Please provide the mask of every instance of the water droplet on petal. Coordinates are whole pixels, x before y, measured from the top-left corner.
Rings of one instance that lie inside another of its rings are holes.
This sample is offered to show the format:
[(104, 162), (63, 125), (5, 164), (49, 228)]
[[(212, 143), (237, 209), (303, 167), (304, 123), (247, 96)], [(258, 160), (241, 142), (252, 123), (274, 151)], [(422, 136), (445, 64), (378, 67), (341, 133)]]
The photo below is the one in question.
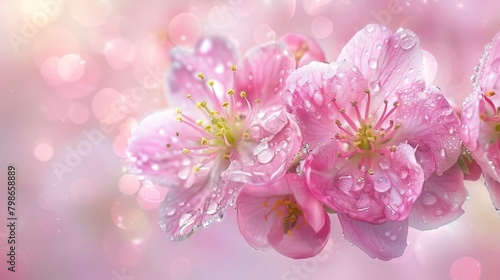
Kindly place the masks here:
[(369, 67), (372, 69), (376, 69), (378, 65), (378, 63), (377, 59), (370, 59), (368, 63), (369, 63)]
[(352, 188), (354, 181), (351, 175), (347, 174), (348, 175), (343, 175), (337, 178), (336, 182), (337, 188), (341, 190), (342, 191), (347, 192)]
[(400, 44), (403, 49), (408, 50), (412, 48), (416, 45), (417, 41), (417, 39), (413, 34), (409, 34), (409, 36), (404, 37), (401, 42)]
[(405, 179), (407, 178), (408, 174), (408, 169), (403, 167), (404, 168), (401, 168), (398, 174), (399, 174), (400, 178)]
[(371, 89), (373, 92), (379, 92), (380, 90), (380, 82), (378, 81), (373, 81), (372, 83), (371, 81), (369, 85)]
[(374, 185), (374, 189), (378, 191), (379, 192), (384, 192), (390, 189), (391, 185), (389, 181), (386, 177), (379, 177), (375, 179)]
[(434, 211), (434, 215), (439, 216), (443, 215), (444, 212), (443, 211), (441, 208), (436, 208)]
[(365, 26), (365, 30), (368, 32), (373, 32), (375, 29), (375, 25), (371, 24)]
[(184, 235), (189, 232), (185, 232), (188, 227), (195, 221), (195, 216), (190, 213), (185, 213), (180, 217), (179, 222), (179, 226), (180, 228), (179, 233), (180, 235)]
[(382, 169), (387, 170), (389, 167), (389, 160), (387, 158), (383, 158), (380, 162), (379, 165)]
[(270, 162), (275, 156), (275, 152), (269, 149), (264, 149), (257, 155), (257, 159), (260, 163), (265, 164)]
[(217, 210), (218, 206), (218, 203), (214, 201), (211, 201), (208, 205), (207, 209), (206, 210), (206, 214), (211, 215), (215, 214)]
[(164, 212), (167, 216), (171, 216), (175, 214), (176, 210), (174, 207), (166, 207), (162, 210), (164, 210)]
[(422, 199), (422, 203), (425, 205), (431, 206), (437, 203), (438, 199), (437, 198), (434, 194), (427, 192), (423, 195)]

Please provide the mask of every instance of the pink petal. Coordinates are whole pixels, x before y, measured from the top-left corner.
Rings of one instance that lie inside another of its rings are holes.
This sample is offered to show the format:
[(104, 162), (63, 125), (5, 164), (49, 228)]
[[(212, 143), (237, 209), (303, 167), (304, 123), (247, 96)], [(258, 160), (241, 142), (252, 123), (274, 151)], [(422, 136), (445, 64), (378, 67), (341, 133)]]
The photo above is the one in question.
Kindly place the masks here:
[(299, 229), (297, 226), (293, 229), (291, 234), (284, 234), (283, 223), (281, 220), (277, 220), (273, 225), (267, 237), (270, 245), (272, 247), (279, 253), (288, 257), (298, 259), (312, 257), (320, 253), (328, 241), (330, 233), (330, 218), (326, 219), (323, 227), (317, 232), (310, 227), (305, 221), (304, 217), (300, 216), (299, 217), (296, 223), (303, 226)]
[(228, 205), (234, 205), (234, 201), (239, 192), (241, 185), (240, 183), (228, 182), (222, 180), (220, 176), (221, 172), (225, 169), (225, 164), (215, 162), (205, 174), (201, 171), (195, 174), (195, 180), (187, 186), (186, 181), (182, 181), (182, 184), (170, 189), (158, 210), (158, 217), (160, 226), (165, 235), (170, 239), (174, 241), (180, 241), (185, 239), (192, 235), (192, 233), (200, 227), (208, 227), (212, 222), (221, 220), (225, 212)]
[(420, 194), (423, 182), (423, 170), (416, 161), (413, 148), (407, 144), (400, 144), (392, 154), (373, 158), (375, 174), (362, 173), (359, 167), (359, 162), (354, 159), (340, 159), (335, 156), (338, 150), (336, 140), (331, 140), (324, 143), (311, 152), (305, 164), (304, 170), (308, 186), (314, 196), (328, 207), (340, 213), (345, 213), (359, 220), (375, 223), (381, 223), (387, 220), (402, 220), (407, 218), (414, 202)]
[(383, 260), (389, 260), (401, 256), (404, 252), (407, 245), (408, 220), (396, 221), (390, 221), (380, 224), (373, 224), (366, 222), (359, 221), (348, 216), (347, 214), (338, 214), (344, 233), (344, 237), (350, 242), (357, 246), (371, 257)]
[[(178, 172), (184, 167), (189, 169), (197, 163), (190, 160), (188, 156), (182, 152), (182, 147), (179, 140), (180, 136), (185, 140), (184, 145), (192, 139), (200, 139), (196, 132), (189, 127), (179, 122), (175, 119), (176, 113), (172, 108), (165, 111), (154, 113), (146, 117), (133, 132), (127, 148), (130, 160), (130, 172), (134, 174), (147, 177), (152, 180), (156, 184), (164, 186), (179, 184)], [(192, 163), (188, 166), (185, 165), (186, 161)], [(165, 147), (168, 144), (170, 148)]]
[(423, 56), (419, 46), (419, 39), (412, 31), (399, 28), (395, 34), (384, 26), (372, 24), (369, 24), (352, 38), (343, 49), (336, 61), (346, 60), (351, 65), (358, 67), (363, 75), (369, 82), (370, 88), (372, 92), (376, 93), (380, 92), (384, 98), (398, 89), (403, 89), (412, 84), (413, 82), (422, 78)]
[(497, 210), (498, 212), (500, 209), (500, 182), (496, 181), (491, 177), (486, 174), (483, 174), (485, 178), (485, 184), (488, 190), (494, 206)]
[(329, 219), (325, 210), (322, 203), (319, 202), (311, 193), (307, 187), (305, 181), (303, 177), (296, 174), (287, 174), (285, 178), (294, 196), (301, 208), (303, 212), (304, 216), (308, 223), (315, 232), (320, 232), (324, 227), (325, 222)]
[[(267, 240), (267, 234), (270, 230), (274, 222), (274, 215), (270, 216), (269, 220), (265, 218), (269, 212), (269, 208), (264, 207), (264, 203), (267, 201), (272, 206), (279, 197), (275, 196), (273, 197), (267, 196), (261, 197), (255, 196), (246, 192), (247, 188), (244, 188), (238, 197), (236, 203), (238, 226), (241, 233), (249, 245), (258, 250), (265, 250), (269, 248), (269, 244)], [(257, 189), (265, 189), (264, 187), (260, 187)]]
[[(427, 163), (430, 159), (434, 161), (436, 174), (440, 175), (456, 163), (461, 152), (460, 140), (457, 136), (460, 122), (452, 107), (437, 88), (426, 89), (422, 91), (420, 84), (414, 84), (411, 89), (398, 93), (398, 99), (400, 106), (397, 111), (397, 117), (402, 123), (398, 137), (399, 141), (407, 140), (409, 144), (416, 148), (417, 157)], [(426, 172), (426, 178), (435, 171), (428, 168), (423, 168)]]
[(434, 174), (427, 179), (424, 183), (422, 193), (415, 203), (409, 220), (411, 226), (420, 230), (427, 230), (437, 228), (455, 220), (465, 212), (461, 207), (467, 198), (468, 192), (464, 185), (463, 178), (463, 174), (459, 166), (455, 165), (440, 176)]
[[(340, 117), (340, 115), (333, 105), (331, 101), (335, 98), (339, 104), (350, 104), (351, 101), (356, 101), (357, 95), (362, 94), (366, 95), (364, 92), (367, 86), (365, 81), (357, 69), (350, 66), (345, 63), (328, 64), (316, 62), (311, 63), (294, 71), (288, 78), (283, 98), (287, 107), (287, 111), (292, 114), (297, 121), (303, 133), (304, 141), (311, 144), (318, 141), (331, 138), (334, 133), (334, 121)], [(352, 110), (352, 106), (348, 105), (345, 110)]]
[[(500, 99), (499, 95), (500, 85), (500, 33), (498, 33), (491, 43), (486, 45), (478, 65), (475, 69), (473, 84), (473, 92), (467, 97), (462, 109), (462, 125), (460, 133), (464, 146), (470, 151), (477, 163), (487, 175), (492, 177), (493, 180), (500, 181), (500, 175), (497, 170), (500, 165), (500, 151), (496, 137), (497, 133), (494, 128), (496, 121), (483, 121), (480, 115), (485, 115), (490, 117), (496, 114), (496, 113), (487, 102), (488, 98), (496, 109), (500, 106)], [(497, 92), (494, 96), (485, 97), (484, 95), (489, 92)]]
[[(240, 144), (238, 148), (238, 153), (233, 154), (229, 168), (224, 174), (224, 178), (234, 181), (253, 184), (266, 184), (272, 181), (283, 177), (288, 167), (289, 162), (292, 160), (301, 147), (301, 141), (300, 132), (296, 124), (288, 119), (283, 108), (274, 116), (274, 120), (269, 120), (264, 124), (252, 126), (249, 130), (252, 138), (256, 141), (248, 141)], [(274, 126), (273, 122), (281, 123), (282, 121), (286, 123)], [(284, 118), (284, 120), (279, 120), (279, 118)], [(278, 131), (274, 132), (279, 127)], [(272, 132), (268, 131), (271, 128)]]
[[(500, 32), (498, 32), (491, 43), (487, 44), (481, 58), (476, 79), (479, 83), (480, 88), (482, 93), (486, 93), (488, 91), (494, 91), (500, 94)], [(475, 83), (474, 87), (477, 87), (479, 84)]]
[[(213, 95), (210, 89), (207, 85), (207, 80), (215, 80), (217, 91), (221, 98), (225, 96), (228, 89), (232, 87), (234, 74), (230, 68), (237, 63), (237, 54), (236, 49), (232, 43), (223, 37), (218, 37), (214, 36), (204, 38), (197, 43), (194, 50), (190, 51), (179, 48), (172, 50), (171, 55), (172, 67), (167, 76), (167, 84), (170, 94), (170, 103), (179, 104), (187, 102), (186, 98), (187, 94), (192, 94), (193, 100), (200, 101), (209, 99)], [(196, 76), (202, 72), (205, 76), (205, 80), (201, 80)]]
[(294, 55), (296, 62), (296, 67), (299, 68), (310, 63), (310, 62), (314, 61), (325, 62), (325, 56), (323, 51), (316, 41), (310, 37), (302, 34), (294, 33), (287, 33), (282, 37), (278, 40), (285, 42), (291, 50)]
[(280, 42), (274, 42), (262, 46), (258, 46), (251, 49), (247, 52), (244, 58), (239, 64), (236, 73), (236, 86), (238, 91), (246, 91), (248, 100), (254, 104), (255, 100), (259, 99), (261, 108), (269, 108), (280, 104), (280, 95), (285, 84), (285, 80), (295, 67), (295, 63), (293, 55), (285, 44)]

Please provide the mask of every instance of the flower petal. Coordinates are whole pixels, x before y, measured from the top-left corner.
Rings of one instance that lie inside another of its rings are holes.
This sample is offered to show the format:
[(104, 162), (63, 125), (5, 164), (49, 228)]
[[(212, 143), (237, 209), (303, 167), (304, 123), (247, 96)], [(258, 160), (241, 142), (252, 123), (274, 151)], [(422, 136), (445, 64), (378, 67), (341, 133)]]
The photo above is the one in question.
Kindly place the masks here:
[(380, 224), (372, 224), (367, 222), (359, 221), (348, 216), (348, 215), (339, 213), (338, 216), (344, 233), (344, 237), (350, 242), (357, 246), (371, 257), (383, 260), (389, 260), (401, 256), (404, 252), (407, 245), (408, 220), (396, 221), (390, 221)]
[(190, 170), (196, 163), (189, 158), (186, 154), (182, 153), (182, 147), (179, 139), (181, 135), (185, 145), (191, 139), (199, 139), (195, 130), (179, 122), (175, 119), (176, 113), (174, 109), (167, 109), (165, 111), (154, 113), (146, 117), (133, 132), (127, 148), (130, 160), (130, 173), (140, 176), (144, 176), (148, 178), (158, 185), (164, 186), (180, 184), (180, 180), (178, 173), (183, 171), (183, 167)]
[(226, 167), (228, 163), (222, 162), (214, 162), (205, 172), (201, 171), (195, 174), (195, 180), (190, 185), (186, 185), (184, 180), (180, 186), (170, 189), (158, 210), (160, 228), (168, 238), (174, 241), (181, 241), (191, 236), (193, 232), (201, 226), (208, 227), (212, 222), (221, 220), (225, 212), (228, 205), (233, 206), (242, 184), (222, 180), (220, 174)]
[(336, 140), (332, 140), (324, 143), (311, 152), (305, 163), (304, 170), (308, 186), (315, 197), (328, 207), (340, 213), (345, 213), (359, 220), (375, 223), (381, 223), (387, 220), (402, 220), (407, 218), (414, 202), (420, 194), (423, 182), (423, 171), (421, 167), (416, 161), (413, 148), (407, 144), (400, 144), (393, 153), (372, 159), (376, 162), (374, 175), (369, 175), (367, 172), (363, 173), (359, 168), (359, 160), (337, 158), (336, 153), (338, 149)]
[(295, 174), (287, 174), (285, 177), (295, 198), (297, 202), (301, 208), (305, 218), (308, 224), (315, 232), (319, 232), (323, 229), (324, 225), (329, 218), (324, 208), (323, 204), (316, 199), (311, 193), (309, 189), (307, 188), (306, 183), (303, 177), (299, 175)]
[[(238, 226), (241, 233), (249, 245), (258, 250), (265, 250), (269, 248), (269, 244), (267, 240), (267, 235), (273, 225), (275, 216), (271, 215), (268, 220), (266, 218), (270, 209), (263, 206), (266, 202), (273, 205), (279, 197), (277, 196), (266, 196), (260, 197), (246, 192), (247, 188), (245, 187), (238, 197), (236, 203)], [(266, 189), (263, 186), (256, 189)]]
[(419, 46), (419, 39), (412, 31), (401, 28), (394, 34), (384, 26), (373, 24), (369, 24), (352, 38), (342, 50), (336, 61), (346, 60), (351, 65), (358, 67), (363, 75), (369, 82), (370, 88), (372, 92), (382, 94), (380, 101), (399, 89), (403, 89), (412, 84), (414, 81), (422, 79), (423, 55)]
[[(367, 95), (363, 92), (367, 88), (366, 82), (359, 71), (345, 63), (335, 63), (329, 64), (317, 62), (311, 62), (311, 63), (296, 70), (288, 77), (283, 98), (287, 107), (287, 111), (292, 114), (301, 128), (305, 142), (312, 144), (315, 142), (331, 138), (334, 133), (334, 121), (341, 117), (337, 109), (333, 106), (332, 101), (335, 98), (339, 104), (350, 104), (351, 101), (356, 101), (357, 95), (362, 94)], [(354, 109), (350, 105), (345, 108), (347, 113)]]
[(489, 192), (492, 201), (494, 206), (499, 212), (500, 208), (500, 182), (496, 181), (490, 176), (484, 173), (483, 172), (483, 176), (485, 177), (485, 184)]
[[(267, 129), (274, 129), (272, 124), (265, 126), (266, 125), (252, 126), (250, 129), (251, 138), (255, 140), (241, 143), (238, 149), (239, 152), (232, 155), (230, 166), (223, 176), (229, 180), (245, 183), (256, 184), (266, 184), (284, 176), (290, 162), (301, 147), (301, 141), (300, 132), (296, 124), (288, 119), (284, 109), (282, 109), (280, 115), (275, 116), (276, 119), (280, 118), (284, 118), (285, 124), (280, 130), (275, 133), (270, 133)], [(281, 120), (273, 120), (277, 122), (281, 122)]]
[(284, 233), (283, 224), (282, 220), (276, 220), (267, 236), (270, 246), (274, 248), (279, 253), (288, 257), (297, 259), (313, 257), (322, 251), (328, 241), (330, 233), (330, 218), (326, 219), (323, 227), (317, 232), (306, 223), (304, 217), (300, 216), (297, 221), (297, 225), (302, 225), (301, 229), (297, 226), (293, 229), (291, 234)]
[(280, 104), (281, 94), (287, 77), (295, 69), (295, 61), (293, 55), (288, 47), (283, 42), (275, 42), (255, 47), (248, 51), (238, 66), (236, 74), (236, 87), (238, 91), (245, 91), (248, 99), (253, 105), (258, 98), (262, 108), (269, 108)]
[(459, 166), (455, 165), (440, 176), (436, 175), (435, 173), (424, 182), (422, 193), (415, 203), (409, 219), (410, 226), (420, 230), (427, 230), (437, 228), (455, 220), (465, 212), (461, 207), (467, 198), (468, 192), (464, 185), (463, 178), (463, 174)]
[(310, 37), (302, 34), (294, 33), (287, 33), (282, 37), (278, 40), (285, 42), (291, 50), (294, 55), (296, 63), (296, 67), (299, 68), (310, 63), (310, 62), (314, 61), (325, 62), (325, 56), (323, 51), (316, 41)]
[[(456, 163), (461, 152), (460, 141), (459, 137), (457, 137), (460, 120), (451, 106), (440, 91), (436, 88), (432, 88), (423, 90), (421, 84), (415, 83), (410, 90), (403, 91), (398, 93), (398, 99), (400, 106), (397, 111), (397, 117), (402, 123), (398, 137), (399, 141), (407, 140), (409, 144), (416, 148), (417, 153), (417, 157), (425, 161), (432, 158), (435, 164), (435, 171), (439, 175), (440, 175)], [(424, 167), (427, 172), (425, 177), (428, 178), (434, 171)]]
[(487, 44), (480, 60), (480, 64), (478, 68), (478, 72), (476, 77), (476, 81), (480, 84), (475, 83), (474, 87), (480, 86), (481, 92), (485, 93), (488, 91), (492, 91), (500, 93), (500, 33), (499, 31), (493, 39), (491, 43)]
[[(207, 85), (207, 80), (214, 80), (214, 85), (219, 98), (224, 98), (228, 89), (232, 86), (233, 77), (234, 73), (231, 70), (231, 66), (235, 64), (238, 60), (235, 46), (229, 41), (223, 37), (212, 36), (201, 39), (196, 45), (194, 50), (190, 51), (180, 48), (172, 50), (171, 55), (172, 67), (167, 76), (167, 85), (170, 95), (170, 103), (178, 105), (185, 103), (187, 94), (191, 94), (194, 100), (199, 101), (205, 100), (213, 95), (212, 91)], [(204, 81), (197, 77), (199, 73), (203, 73), (205, 77)]]

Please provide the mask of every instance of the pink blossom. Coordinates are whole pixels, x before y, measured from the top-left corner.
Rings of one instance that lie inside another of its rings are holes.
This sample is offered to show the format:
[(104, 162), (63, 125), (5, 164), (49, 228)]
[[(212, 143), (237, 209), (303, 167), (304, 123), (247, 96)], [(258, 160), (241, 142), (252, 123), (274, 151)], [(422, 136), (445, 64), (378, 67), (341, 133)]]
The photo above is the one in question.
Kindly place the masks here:
[[(302, 130), (304, 141), (308, 143), (310, 151), (305, 162), (304, 169), (307, 184), (314, 196), (328, 207), (338, 212), (346, 238), (368, 253), (372, 257), (387, 259), (400, 256), (406, 246), (407, 224), (422, 229), (432, 228), (454, 219), (462, 213), (458, 209), (465, 200), (465, 196), (457, 195), (457, 201), (450, 201), (450, 195), (440, 195), (449, 192), (464, 193), (461, 173), (446, 171), (456, 164), (460, 151), (460, 141), (457, 135), (459, 118), (438, 88), (424, 85), (422, 56), (417, 35), (408, 30), (399, 29), (395, 34), (382, 25), (368, 25), (357, 33), (343, 49), (335, 62), (329, 64), (313, 62), (295, 71), (289, 76), (283, 97), (289, 111), (296, 119)], [(457, 184), (436, 187), (438, 181), (447, 178)], [(420, 200), (424, 193), (436, 196), (435, 200)], [(412, 210), (417, 202), (419, 207), (418, 212), (426, 215), (415, 215)]]
[(167, 83), (171, 108), (146, 117), (133, 133), (128, 149), (131, 161), (130, 172), (170, 189), (159, 209), (160, 227), (171, 240), (182, 240), (190, 236), (195, 229), (221, 219), (228, 205), (232, 205), (243, 183), (265, 184), (284, 176), (289, 161), (300, 147), (300, 134), (295, 124), (289, 120), (282, 104), (280, 95), (284, 86), (284, 81), (295, 66), (294, 56), (285, 44), (276, 42), (251, 49), (237, 66), (237, 53), (231, 42), (219, 37), (210, 37), (200, 41), (192, 52), (178, 48), (171, 53), (172, 67), (167, 77)]
[(264, 186), (246, 185), (237, 200), (237, 215), (240, 232), (248, 243), (256, 249), (265, 250), (271, 247), (281, 254), (293, 258), (306, 258), (315, 256), (324, 248), (328, 240), (330, 231), (330, 220), (322, 204), (313, 197), (307, 188), (303, 176), (289, 173), (280, 180)]
[(464, 145), (469, 151), (477, 163), (482, 169), (486, 184), (495, 207), (500, 210), (500, 175), (499, 171), (500, 165), (500, 113), (498, 108), (500, 107), (500, 33), (497, 33), (492, 42), (486, 45), (478, 66), (476, 66), (473, 78), (473, 91), (466, 99), (463, 105), (462, 116), (462, 124), (460, 134)]

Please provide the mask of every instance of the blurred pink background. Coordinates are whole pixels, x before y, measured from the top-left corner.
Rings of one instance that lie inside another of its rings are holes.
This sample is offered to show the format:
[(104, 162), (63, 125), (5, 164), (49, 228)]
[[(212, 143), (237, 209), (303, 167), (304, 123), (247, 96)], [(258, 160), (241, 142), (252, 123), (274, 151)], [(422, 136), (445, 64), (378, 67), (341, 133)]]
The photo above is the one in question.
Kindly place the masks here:
[[(484, 47), (500, 28), (500, 4), (495, 0), (456, 1), (434, 0), (391, 1), (345, 0), (186, 0), (182, 1), (94, 0), (0, 0), (0, 7), (0, 120), (1, 124), (0, 191), (0, 279), (7, 279), (94, 280), (209, 279), (497, 279), (500, 274), (500, 216), (495, 210), (481, 180), (467, 185), (471, 197), (464, 206), (466, 214), (456, 221), (437, 230), (426, 232), (410, 230), (408, 247), (402, 257), (389, 262), (374, 260), (344, 240), (337, 218), (332, 219), (332, 237), (323, 254), (308, 260), (291, 260), (273, 252), (258, 252), (249, 247), (238, 232), (234, 210), (229, 210), (222, 222), (198, 231), (190, 239), (176, 244), (164, 238), (157, 224), (156, 207), (166, 193), (152, 185), (140, 185), (139, 181), (126, 173), (124, 150), (132, 128), (146, 115), (167, 106), (163, 79), (170, 64), (168, 53), (173, 46), (190, 47), (205, 34), (222, 34), (230, 36), (243, 52), (253, 45), (276, 39), (288, 32), (300, 32), (314, 37), (324, 49), (328, 60), (333, 60), (350, 37), (367, 23), (378, 22), (395, 30), (399, 27), (411, 28), (420, 38), (421, 48), (433, 54), (438, 66), (434, 82), (458, 109), (471, 88), (470, 77)], [(17, 167), (16, 234), (16, 273), (7, 271), (7, 167), (10, 163)]]

